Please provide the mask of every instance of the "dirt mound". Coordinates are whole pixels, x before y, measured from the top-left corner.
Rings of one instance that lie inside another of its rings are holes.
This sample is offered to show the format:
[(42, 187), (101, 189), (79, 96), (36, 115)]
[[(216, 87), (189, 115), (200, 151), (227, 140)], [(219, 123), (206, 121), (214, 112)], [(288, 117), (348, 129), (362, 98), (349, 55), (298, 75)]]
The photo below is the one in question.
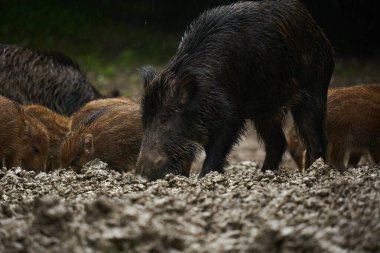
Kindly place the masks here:
[(243, 162), (229, 167), (224, 175), (214, 173), (200, 180), (194, 176), (187, 178), (169, 175), (163, 180), (148, 182), (131, 174), (108, 170), (107, 165), (98, 161), (92, 161), (84, 170), (82, 174), (61, 170), (49, 174), (29, 172), (20, 169), (0, 170), (0, 252), (380, 252), (380, 167), (362, 167), (350, 170), (344, 175), (338, 174), (319, 161), (304, 175), (292, 170), (283, 169), (277, 173), (261, 173), (255, 162)]

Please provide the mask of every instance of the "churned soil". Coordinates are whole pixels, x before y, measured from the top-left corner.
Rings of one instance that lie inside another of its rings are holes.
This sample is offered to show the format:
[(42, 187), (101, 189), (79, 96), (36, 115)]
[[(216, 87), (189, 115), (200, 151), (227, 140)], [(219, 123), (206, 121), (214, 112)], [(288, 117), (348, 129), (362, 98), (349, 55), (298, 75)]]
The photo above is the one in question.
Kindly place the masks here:
[(225, 174), (213, 173), (202, 179), (197, 179), (194, 173), (190, 178), (168, 175), (162, 180), (151, 182), (129, 173), (121, 173), (110, 170), (106, 164), (96, 160), (86, 165), (81, 174), (66, 170), (60, 170), (50, 173), (36, 173), (17, 168), (0, 170), (0, 252), (115, 252), (301, 252), (380, 252), (380, 167), (364, 166), (349, 170), (343, 175), (333, 171), (321, 161), (317, 161), (303, 174), (293, 169), (282, 168), (277, 172), (262, 173), (255, 162), (242, 162), (228, 167)]

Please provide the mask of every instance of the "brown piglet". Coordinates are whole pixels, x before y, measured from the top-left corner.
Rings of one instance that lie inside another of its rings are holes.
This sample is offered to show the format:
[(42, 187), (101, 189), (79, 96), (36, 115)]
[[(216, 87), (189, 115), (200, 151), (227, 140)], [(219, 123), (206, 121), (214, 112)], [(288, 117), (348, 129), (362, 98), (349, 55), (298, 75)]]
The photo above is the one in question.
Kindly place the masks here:
[(45, 171), (46, 167), (46, 161), (49, 149), (49, 140), (47, 131), (43, 124), (37, 120), (34, 116), (26, 114), (23, 109), (18, 103), (0, 96), (0, 105), (2, 109), (0, 113), (1, 130), (0, 133), (0, 155), (4, 165), (8, 168), (19, 166), (28, 170), (41, 171)]
[(112, 98), (100, 99), (92, 101), (83, 106), (81, 109), (72, 115), (71, 125), (70, 129), (75, 129), (79, 126), (81, 121), (89, 115), (94, 112), (103, 109), (120, 105), (131, 105), (133, 106), (137, 104), (135, 101), (128, 97), (121, 97), (119, 98)]
[[(327, 162), (335, 167), (338, 171), (342, 172), (346, 170), (345, 160), (348, 156), (348, 164), (356, 166), (362, 156), (368, 154), (375, 163), (380, 163), (380, 85), (360, 85), (351, 87), (329, 89), (327, 103), (327, 125), (326, 123), (328, 142), (328, 151)], [(304, 147), (296, 133), (295, 129), (291, 129), (287, 134), (288, 146), (291, 155), (295, 160), (300, 169), (304, 169), (303, 160)]]
[(37, 119), (33, 116), (24, 113), (26, 127), (21, 150), (22, 155), (21, 160), (21, 164), (24, 169), (31, 170), (38, 172), (42, 171), (46, 171), (46, 165), (48, 157), (49, 151), (49, 137), (48, 132), (44, 125)]
[[(60, 154), (61, 167), (66, 168), (71, 167), (74, 171), (79, 171), (82, 166), (93, 159), (98, 158), (109, 164), (111, 168), (120, 171), (128, 171), (133, 169), (135, 165), (140, 147), (142, 135), (142, 131), (140, 111), (138, 104), (123, 104), (108, 106), (89, 112), (85, 117), (80, 120), (78, 125), (69, 132), (64, 141), (61, 147)], [(73, 120), (75, 123), (75, 114)]]
[(21, 151), (23, 137), (25, 130), (25, 123), (23, 115), (21, 106), (16, 102), (6, 98), (0, 95), (0, 156), (2, 162), (2, 166), (6, 166), (8, 168), (19, 166), (21, 165)]
[(47, 169), (48, 171), (57, 169), (59, 166), (59, 160), (58, 155), (60, 147), (66, 135), (69, 131), (70, 125), (70, 118), (59, 114), (46, 107), (39, 105), (24, 105), (23, 107), (25, 114), (32, 116), (42, 123), (45, 127), (49, 136), (49, 151), (47, 165)]

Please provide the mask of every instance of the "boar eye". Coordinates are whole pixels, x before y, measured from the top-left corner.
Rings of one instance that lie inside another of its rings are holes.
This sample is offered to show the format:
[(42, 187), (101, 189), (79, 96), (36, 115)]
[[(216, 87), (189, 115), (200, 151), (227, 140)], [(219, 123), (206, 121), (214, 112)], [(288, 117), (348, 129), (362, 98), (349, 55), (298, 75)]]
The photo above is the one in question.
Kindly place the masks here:
[(161, 123), (163, 123), (167, 122), (168, 118), (174, 115), (174, 114), (179, 112), (181, 108), (174, 108), (176, 109), (171, 109), (166, 111), (166, 112), (159, 115), (160, 124)]
[(167, 122), (168, 118), (168, 116), (166, 115), (160, 115), (159, 118), (161, 124), (162, 122), (162, 124)]
[(39, 154), (40, 153), (40, 149), (38, 147), (34, 146), (32, 146), (32, 150), (33, 154)]

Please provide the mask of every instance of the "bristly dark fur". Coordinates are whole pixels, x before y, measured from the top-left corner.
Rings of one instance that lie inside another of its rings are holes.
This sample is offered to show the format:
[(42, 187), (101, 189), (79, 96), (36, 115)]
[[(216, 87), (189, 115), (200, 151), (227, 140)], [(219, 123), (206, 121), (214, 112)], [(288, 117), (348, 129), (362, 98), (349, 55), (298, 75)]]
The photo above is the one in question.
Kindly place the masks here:
[(46, 60), (50, 59), (54, 61), (58, 64), (63, 65), (61, 66), (71, 67), (78, 71), (81, 71), (79, 64), (72, 59), (65, 55), (60, 52), (56, 52), (52, 51), (54, 52), (39, 52), (40, 54), (45, 56), (48, 59)]
[(99, 93), (86, 78), (85, 74), (81, 72), (77, 63), (60, 53), (44, 53), (12, 45), (0, 44), (0, 94), (16, 101), (22, 104), (41, 104), (63, 115), (70, 115), (77, 110), (83, 105), (92, 100), (103, 97)]
[[(265, 145), (267, 155), (262, 170), (276, 170), (286, 148), (286, 141), (282, 130), (283, 108), (288, 108), (292, 113), (300, 132), (308, 146), (308, 160), (309, 164), (319, 157), (325, 157), (326, 149), (325, 118), (327, 90), (334, 67), (333, 52), (329, 42), (303, 5), (297, 0), (282, 1), (242, 2), (216, 8), (203, 13), (190, 26), (183, 38), (176, 53), (162, 72), (155, 77), (151, 70), (143, 75), (146, 85), (142, 101), (142, 117), (144, 132), (140, 157), (148, 153), (157, 152), (165, 155), (168, 161), (164, 166), (156, 166), (142, 159), (138, 160), (138, 171), (152, 179), (161, 177), (175, 165), (191, 163), (195, 155), (191, 154), (182, 155), (178, 150), (185, 150), (188, 143), (196, 143), (205, 147), (206, 157), (202, 170), (202, 176), (214, 170), (222, 172), (226, 157), (244, 129), (246, 119), (254, 121), (258, 133)], [(178, 168), (171, 171), (177, 173), (182, 170)], [(191, 151), (195, 145), (190, 144)]]
[(152, 66), (149, 65), (145, 66), (140, 69), (139, 68), (141, 76), (144, 81), (144, 87), (146, 87), (149, 83), (148, 84), (147, 80), (151, 80), (155, 77), (156, 73), (154, 68)]

